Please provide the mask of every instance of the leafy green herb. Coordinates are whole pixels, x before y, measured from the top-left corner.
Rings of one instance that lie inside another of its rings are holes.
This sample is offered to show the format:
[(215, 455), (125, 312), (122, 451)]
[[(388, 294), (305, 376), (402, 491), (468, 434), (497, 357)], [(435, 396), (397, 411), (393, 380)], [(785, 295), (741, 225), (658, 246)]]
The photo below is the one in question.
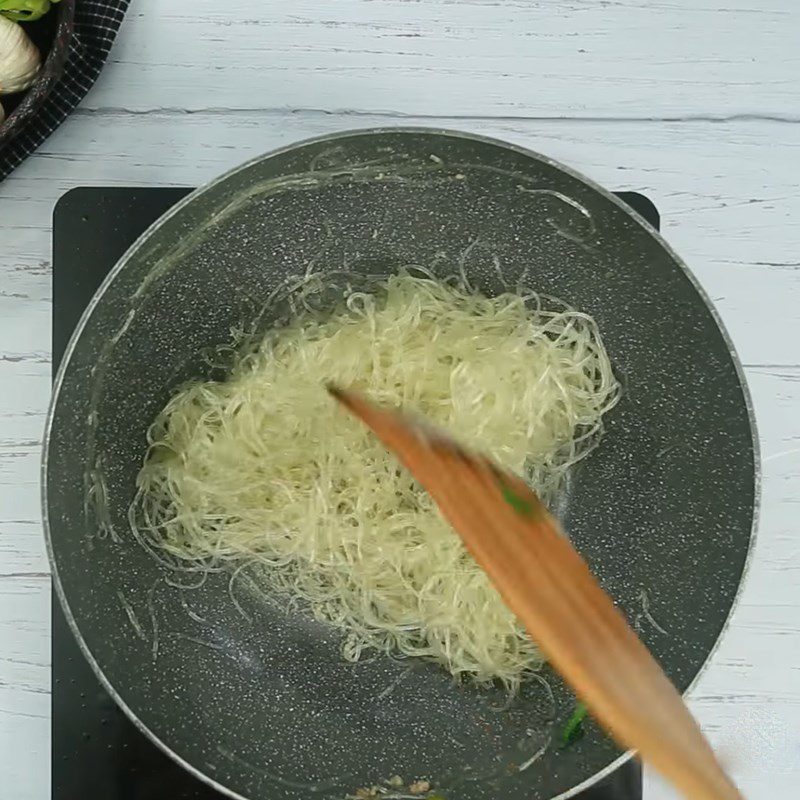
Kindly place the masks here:
[(584, 704), (579, 702), (576, 706), (570, 718), (564, 727), (561, 734), (562, 748), (567, 747), (579, 739), (584, 734), (583, 723), (588, 713), (588, 709)]
[(11, 20), (21, 22), (34, 21), (39, 19), (48, 13), (53, 3), (59, 2), (59, 0), (0, 0), (0, 15), (4, 16)]
[(534, 507), (532, 503), (518, 495), (511, 489), (507, 485), (503, 484), (501, 488), (503, 497), (514, 509), (518, 513), (524, 516), (534, 516)]

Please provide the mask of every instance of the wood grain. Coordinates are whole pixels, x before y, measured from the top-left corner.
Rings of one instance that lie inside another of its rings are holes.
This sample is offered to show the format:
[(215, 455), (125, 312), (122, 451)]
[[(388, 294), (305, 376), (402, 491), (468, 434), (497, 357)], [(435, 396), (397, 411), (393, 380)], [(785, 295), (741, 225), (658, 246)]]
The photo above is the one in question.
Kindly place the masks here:
[(239, 0), (232, 11), (215, 0), (171, 1), (137, 0), (102, 84), (88, 101), (91, 108), (121, 107), (139, 111), (154, 108), (308, 109), (460, 117), (581, 117), (668, 118), (764, 115), (777, 118), (798, 119), (798, 9), (794, 0), (464, 0), (295, 0), (283, 3)]
[(358, 392), (331, 385), (328, 390), (344, 408), (366, 425), (425, 489), (532, 638), (537, 642), (550, 665), (559, 672), (598, 723), (624, 748), (636, 749), (646, 764), (653, 766), (677, 788), (687, 800), (743, 800), (740, 792), (722, 768), (679, 693), (611, 597), (606, 593), (557, 521), (524, 480), (478, 452), (468, 450), (447, 432), (420, 426), (419, 421), (396, 408), (385, 408)]
[[(240, 0), (233, 17), (215, 0), (135, 0), (101, 81), (78, 112), (0, 188), (0, 799), (43, 800), (49, 797), (49, 578), (40, 525), (38, 455), (50, 382), (50, 218), (56, 198), (74, 185), (196, 185), (256, 154), (307, 136), (369, 125), (421, 124), (464, 129), (507, 139), (559, 158), (610, 188), (644, 190), (661, 208), (664, 234), (691, 267), (714, 301), (743, 359), (754, 398), (764, 462), (763, 506), (759, 534), (742, 598), (709, 668), (692, 692), (691, 706), (751, 800), (793, 797), (800, 779), (800, 549), (796, 533), (800, 485), (800, 176), (800, 65), (797, 46), (800, 6), (793, 0), (374, 0), (300, 0), (285, 4)], [(673, 795), (649, 775), (645, 800), (662, 800)]]

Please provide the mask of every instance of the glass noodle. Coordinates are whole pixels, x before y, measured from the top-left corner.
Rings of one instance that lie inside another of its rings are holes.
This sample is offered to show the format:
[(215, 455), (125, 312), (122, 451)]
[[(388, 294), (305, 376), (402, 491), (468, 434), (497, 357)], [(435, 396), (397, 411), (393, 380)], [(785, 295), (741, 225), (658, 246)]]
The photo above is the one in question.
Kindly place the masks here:
[(337, 311), (306, 310), (240, 352), (226, 380), (195, 382), (181, 388), (155, 420), (130, 517), (135, 535), (155, 556), (175, 569), (203, 572), (247, 568), (263, 591), (282, 594), (310, 613), (344, 631), (343, 656), (356, 661), (368, 650), (434, 659), (454, 675), (467, 674), (479, 682), (499, 680), (512, 689), (542, 662), (536, 647), (424, 492), (367, 429), (341, 410), (325, 391), (326, 381), (363, 391), (373, 400), (417, 412), (524, 477), (547, 501), (555, 499), (569, 467), (595, 447), (602, 430), (602, 417), (618, 400), (619, 388), (594, 321), (588, 315), (531, 293), (482, 296), (456, 278), (444, 280), (403, 272), (358, 291), (350, 288)]

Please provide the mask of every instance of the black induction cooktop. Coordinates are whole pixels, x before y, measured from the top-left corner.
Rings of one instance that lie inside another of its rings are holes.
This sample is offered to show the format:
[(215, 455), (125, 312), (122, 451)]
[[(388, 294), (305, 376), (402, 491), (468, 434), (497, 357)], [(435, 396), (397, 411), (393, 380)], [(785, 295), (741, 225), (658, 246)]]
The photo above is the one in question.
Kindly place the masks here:
[[(220, 800), (221, 794), (185, 771), (136, 728), (103, 689), (78, 648), (57, 599), (53, 593), (52, 616), (52, 800)], [(71, 334), (87, 304), (105, 276), (131, 243), (155, 220), (191, 190), (186, 188), (76, 188), (60, 199), (53, 213), (53, 369), (58, 367)], [(575, 800), (642, 800), (642, 778), (639, 764), (632, 759), (597, 785), (579, 795)], [(620, 191), (618, 195), (658, 229), (660, 216), (650, 200), (638, 193)]]

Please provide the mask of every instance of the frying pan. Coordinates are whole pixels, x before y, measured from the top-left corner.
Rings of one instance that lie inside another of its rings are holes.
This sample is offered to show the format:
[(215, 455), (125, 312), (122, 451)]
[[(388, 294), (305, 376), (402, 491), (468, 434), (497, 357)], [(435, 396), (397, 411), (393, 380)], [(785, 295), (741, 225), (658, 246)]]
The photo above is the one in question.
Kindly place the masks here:
[(55, 383), (43, 466), (46, 531), (56, 586), (72, 629), (101, 681), (137, 725), (184, 766), (232, 796), (258, 800), (338, 799), (399, 775), (405, 784), (424, 779), (446, 800), (568, 798), (628, 758), (591, 722), (582, 741), (561, 749), (558, 732), (575, 707), (571, 694), (547, 668), (512, 700), (500, 689), (457, 684), (436, 665), (379, 657), (352, 664), (341, 659), (341, 635), (278, 598), (263, 599), (230, 574), (216, 573), (197, 589), (191, 576), (167, 572), (133, 541), (126, 522), (149, 425), (175, 388), (189, 377), (220, 377), (200, 354), (230, 342), (232, 327), (255, 323), (267, 329), (288, 309), (259, 314), (266, 298), (290, 276), (317, 268), (382, 275), (414, 262), (446, 274), (460, 263), (472, 284), (488, 294), (522, 283), (565, 300), (595, 316), (625, 391), (599, 448), (572, 473), (555, 509), (575, 543), (681, 691), (696, 679), (726, 624), (747, 560), (756, 507), (756, 450), (751, 410), (738, 360), (715, 312), (688, 270), (651, 227), (612, 195), (551, 159), (499, 142), (460, 133), (418, 129), (356, 131), (301, 143), (250, 162), (194, 193), (158, 221), (124, 256), (98, 291), (73, 336)]

